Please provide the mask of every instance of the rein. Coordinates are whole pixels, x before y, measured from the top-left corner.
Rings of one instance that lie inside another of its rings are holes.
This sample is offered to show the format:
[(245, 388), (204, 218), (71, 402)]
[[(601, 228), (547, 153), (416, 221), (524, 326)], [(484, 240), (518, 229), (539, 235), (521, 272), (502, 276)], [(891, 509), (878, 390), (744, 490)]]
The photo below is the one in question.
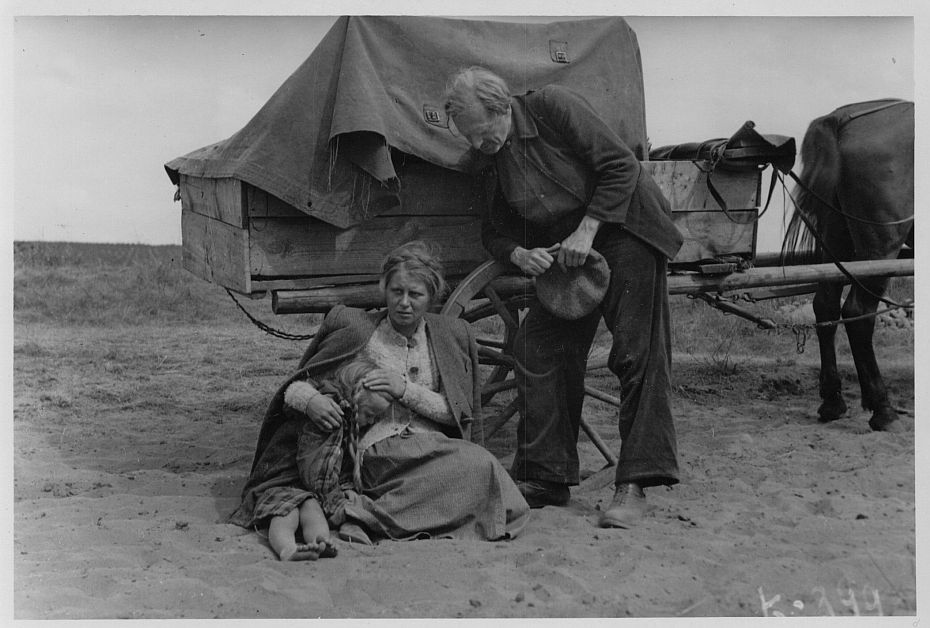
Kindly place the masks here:
[[(913, 309), (913, 305), (901, 304), (877, 294), (864, 286), (861, 281), (848, 271), (838, 258), (826, 244), (822, 236), (813, 226), (808, 217), (800, 207), (793, 195), (788, 191), (785, 185), (786, 192), (794, 205), (798, 214), (823, 251), (831, 258), (833, 264), (849, 279), (852, 284), (856, 286), (865, 293), (894, 308), (898, 308)], [(784, 186), (784, 181), (782, 176), (778, 173), (778, 177)]]
[[(825, 206), (835, 213), (854, 221), (875, 226), (894, 226), (910, 222), (914, 220), (914, 214), (908, 217), (893, 221), (874, 221), (858, 217), (847, 213), (836, 207), (803, 183), (796, 174), (792, 170), (787, 173), (797, 185), (805, 191), (813, 196)], [(795, 203), (796, 208), (798, 203)]]

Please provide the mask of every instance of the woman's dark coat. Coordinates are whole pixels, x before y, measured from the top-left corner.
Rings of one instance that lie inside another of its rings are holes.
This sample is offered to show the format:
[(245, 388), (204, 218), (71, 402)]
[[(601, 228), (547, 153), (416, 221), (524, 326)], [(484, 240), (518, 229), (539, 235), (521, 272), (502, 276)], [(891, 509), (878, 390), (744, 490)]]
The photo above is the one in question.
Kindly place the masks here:
[[(288, 386), (296, 380), (313, 380), (329, 373), (357, 355), (366, 345), (379, 323), (386, 315), (386, 311), (370, 312), (339, 305), (332, 309), (327, 315), (300, 361), (298, 369), (282, 384), (273, 397), (265, 414), (249, 478), (242, 492), (242, 503), (229, 517), (230, 522), (245, 526), (250, 521), (257, 498), (264, 490), (276, 486), (300, 486), (296, 462), (296, 452), (300, 421), (285, 411), (284, 396)], [(463, 437), (480, 410), (480, 388), (477, 369), (478, 361), (474, 331), (464, 320), (428, 313), (424, 316), (428, 336), (435, 358), (442, 389), (458, 426), (443, 426), (447, 437)]]

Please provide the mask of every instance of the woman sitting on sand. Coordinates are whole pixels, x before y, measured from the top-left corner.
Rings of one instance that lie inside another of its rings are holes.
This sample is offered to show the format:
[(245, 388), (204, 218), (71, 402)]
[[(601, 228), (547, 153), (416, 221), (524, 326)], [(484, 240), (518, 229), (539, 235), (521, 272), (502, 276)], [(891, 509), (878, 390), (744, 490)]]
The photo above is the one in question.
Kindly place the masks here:
[[(339, 305), (329, 311), (297, 370), (275, 394), (264, 419), (251, 472), (239, 506), (229, 521), (250, 528), (275, 522), (275, 543), (281, 538), (281, 559), (315, 558), (335, 553), (319, 514), (346, 539), (365, 541), (366, 537), (400, 539), (434, 536), (490, 540), (515, 537), (523, 528), (529, 515), (528, 505), (505, 470), (487, 450), (462, 438), (479, 408), (477, 348), (471, 327), (463, 321), (428, 312), (445, 289), (441, 266), (423, 242), (411, 242), (390, 253), (382, 265), (381, 287), (387, 310), (372, 313)], [(346, 416), (353, 403), (331, 385), (339, 368), (361, 358), (373, 361), (378, 367), (361, 377), (361, 389), (378, 394), (365, 397), (368, 407), (358, 423), (357, 444)], [(291, 547), (288, 541), (300, 523), (305, 543)], [(360, 425), (378, 417), (372, 426)]]

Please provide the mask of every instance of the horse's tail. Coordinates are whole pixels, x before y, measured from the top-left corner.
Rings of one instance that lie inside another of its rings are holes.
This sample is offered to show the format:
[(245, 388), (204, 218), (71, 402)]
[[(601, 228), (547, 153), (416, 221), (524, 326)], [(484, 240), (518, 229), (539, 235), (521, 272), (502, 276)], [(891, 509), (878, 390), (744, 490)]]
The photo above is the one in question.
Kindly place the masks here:
[(837, 118), (831, 114), (816, 119), (810, 124), (802, 142), (801, 151), (802, 172), (800, 176), (801, 185), (795, 187), (797, 205), (787, 227), (781, 251), (784, 264), (800, 264), (821, 261), (821, 247), (812, 230), (817, 230), (823, 216), (829, 209), (824, 202), (834, 202), (840, 171), (840, 163)]

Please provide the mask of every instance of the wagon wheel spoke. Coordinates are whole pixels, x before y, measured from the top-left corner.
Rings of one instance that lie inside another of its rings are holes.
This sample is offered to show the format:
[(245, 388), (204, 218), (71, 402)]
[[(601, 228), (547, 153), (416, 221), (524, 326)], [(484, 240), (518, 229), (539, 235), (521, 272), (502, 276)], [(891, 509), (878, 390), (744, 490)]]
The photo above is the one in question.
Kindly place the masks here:
[[(514, 391), (517, 382), (512, 375), (514, 360), (512, 353), (513, 343), (519, 327), (520, 311), (526, 308), (535, 297), (526, 277), (512, 275), (513, 269), (492, 260), (481, 265), (462, 281), (450, 295), (442, 309), (441, 314), (459, 317), (472, 324), (477, 324), (486, 319), (497, 317), (503, 324), (502, 338), (487, 330), (477, 337), (479, 361), (482, 365), (493, 367), (481, 383), (481, 404), (488, 405), (497, 394)], [(515, 397), (494, 415), (483, 420), (480, 429), (483, 438), (490, 438), (518, 412), (518, 401)], [(609, 463), (614, 466), (617, 461), (610, 449), (590, 424), (582, 417), (581, 428)], [(616, 406), (621, 402), (618, 398), (586, 385), (585, 395)], [(604, 367), (603, 360), (593, 360), (589, 368)]]
[(618, 398), (609, 394), (596, 389), (589, 385), (585, 385), (585, 393), (594, 398), (612, 405), (619, 408), (621, 404), (621, 400)]
[(484, 337), (477, 337), (476, 340), (479, 346), (495, 348), (502, 349), (506, 347), (506, 342), (494, 338)]
[(499, 367), (506, 367), (509, 371), (513, 366), (513, 358), (500, 351), (495, 351), (487, 349), (479, 348), (479, 360), (481, 364)]
[[(473, 322), (492, 316), (496, 313), (495, 305), (488, 301), (480, 301), (477, 305), (473, 305), (464, 310), (460, 317), (469, 322)], [(501, 299), (507, 309), (519, 311), (528, 307), (531, 301), (535, 298), (533, 294), (520, 294)]]
[(483, 420), (482, 430), (483, 438), (486, 439), (490, 438), (518, 412), (518, 401), (514, 399), (494, 417)]
[(483, 292), (488, 297), (492, 304), (496, 313), (504, 322), (509, 332), (515, 333), (519, 325), (517, 320), (515, 320), (513, 313), (509, 307), (503, 302), (495, 289), (490, 284), (484, 287)]

